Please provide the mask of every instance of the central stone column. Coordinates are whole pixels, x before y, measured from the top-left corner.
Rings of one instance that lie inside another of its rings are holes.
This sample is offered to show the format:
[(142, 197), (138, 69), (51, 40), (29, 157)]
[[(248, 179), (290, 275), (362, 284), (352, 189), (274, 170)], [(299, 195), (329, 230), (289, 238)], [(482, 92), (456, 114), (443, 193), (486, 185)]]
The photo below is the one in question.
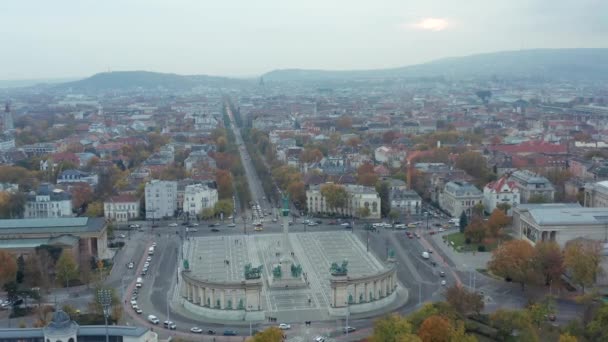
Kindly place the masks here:
[(303, 279), (301, 266), (296, 264), (292, 255), (293, 253), (289, 238), (289, 200), (284, 195), (283, 200), (282, 219), (283, 217), (283, 232), (281, 238), (280, 254), (279, 263), (273, 265), (269, 279), (269, 286), (272, 288), (297, 288), (306, 287), (307, 285), (304, 279)]

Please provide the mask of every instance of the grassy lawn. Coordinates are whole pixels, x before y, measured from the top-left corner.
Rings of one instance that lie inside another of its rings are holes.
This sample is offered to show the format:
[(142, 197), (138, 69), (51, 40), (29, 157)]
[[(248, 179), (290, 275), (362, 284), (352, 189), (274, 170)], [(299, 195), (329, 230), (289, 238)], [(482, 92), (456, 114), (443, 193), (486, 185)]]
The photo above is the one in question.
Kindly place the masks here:
[[(459, 252), (467, 252), (478, 251), (478, 246), (484, 245), (487, 252), (494, 250), (498, 245), (499, 241), (497, 239), (492, 243), (485, 245), (482, 243), (474, 243), (466, 244), (465, 241), (466, 239), (463, 233), (457, 232), (444, 236), (444, 239), (450, 242), (449, 244), (455, 248)], [(506, 241), (512, 239), (507, 234), (501, 241)]]

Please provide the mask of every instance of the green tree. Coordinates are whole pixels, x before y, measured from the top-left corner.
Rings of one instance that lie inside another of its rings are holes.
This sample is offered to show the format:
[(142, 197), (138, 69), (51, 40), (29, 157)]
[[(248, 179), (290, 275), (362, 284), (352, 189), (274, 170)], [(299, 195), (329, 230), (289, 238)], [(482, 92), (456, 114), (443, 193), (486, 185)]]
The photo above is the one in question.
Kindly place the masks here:
[(203, 208), (201, 211), (200, 215), (202, 219), (207, 220), (212, 219), (215, 215), (215, 210), (212, 208)]
[(592, 341), (608, 341), (608, 304), (604, 303), (596, 312), (595, 316), (591, 322), (587, 326), (587, 332), (590, 337)]
[(373, 334), (370, 338), (370, 342), (417, 342), (421, 341), (419, 337), (414, 334), (412, 330), (412, 325), (403, 317), (397, 314), (390, 314), (382, 318), (378, 319), (374, 322), (374, 327)]
[(549, 202), (547, 198), (544, 196), (540, 194), (534, 194), (529, 197), (527, 202), (531, 204), (538, 204), (547, 203)]
[(594, 241), (588, 241), (574, 240), (567, 244), (564, 251), (564, 262), (566, 267), (570, 272), (572, 278), (575, 283), (581, 286), (584, 293), (586, 287), (593, 285), (597, 276), (602, 270), (600, 266), (601, 254), (601, 248), (600, 244)]
[(388, 182), (384, 181), (380, 182), (376, 185), (376, 190), (378, 193), (380, 198), (381, 204), (381, 213), (382, 217), (387, 217), (390, 211), (391, 204), (390, 203), (390, 186)]
[(269, 327), (263, 331), (256, 333), (251, 341), (254, 342), (282, 342), (283, 340), (283, 334), (281, 330), (277, 327)]
[(104, 215), (104, 207), (102, 202), (100, 201), (96, 201), (87, 205), (87, 209), (86, 210), (85, 215), (89, 217), (100, 217)]
[(459, 220), (459, 224), (460, 232), (463, 233), (464, 233), (466, 228), (468, 225), (468, 218), (465, 212), (463, 211), (460, 216)]
[(232, 214), (234, 210), (233, 201), (229, 199), (225, 199), (217, 201), (215, 205), (214, 210), (215, 215), (220, 215), (220, 213), (223, 213), (225, 218), (226, 217)]
[(400, 215), (399, 211), (395, 210), (390, 210), (388, 216), (392, 222), (396, 221), (399, 217)]
[(65, 283), (65, 287), (69, 287), (69, 282), (78, 278), (79, 274), (77, 264), (72, 254), (68, 250), (63, 250), (55, 266), (56, 274), (57, 278), (61, 283)]
[(533, 342), (540, 341), (533, 327), (529, 316), (526, 311), (498, 309), (490, 317), (492, 326), (498, 330), (497, 335), (503, 341), (512, 339), (513, 335), (518, 337), (514, 340), (521, 341)]

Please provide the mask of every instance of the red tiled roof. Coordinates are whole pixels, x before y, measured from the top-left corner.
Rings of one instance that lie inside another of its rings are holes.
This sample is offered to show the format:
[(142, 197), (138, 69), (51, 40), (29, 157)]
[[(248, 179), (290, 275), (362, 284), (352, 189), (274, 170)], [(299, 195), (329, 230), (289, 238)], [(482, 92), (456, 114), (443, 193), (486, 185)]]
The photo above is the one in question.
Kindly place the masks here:
[(563, 154), (567, 153), (567, 146), (560, 144), (554, 144), (543, 141), (537, 141), (529, 141), (514, 145), (493, 145), (488, 147), (489, 150), (512, 154), (535, 153), (558, 154)]
[(505, 176), (502, 177), (496, 181), (488, 183), (486, 186), (488, 188), (495, 191), (496, 192), (500, 192), (504, 185), (507, 184), (510, 189), (515, 189), (515, 182), (513, 181), (509, 181), (507, 177)]
[(138, 201), (136, 197), (134, 195), (128, 194), (123, 194), (119, 195), (113, 196), (108, 200), (105, 202), (124, 203), (136, 202)]

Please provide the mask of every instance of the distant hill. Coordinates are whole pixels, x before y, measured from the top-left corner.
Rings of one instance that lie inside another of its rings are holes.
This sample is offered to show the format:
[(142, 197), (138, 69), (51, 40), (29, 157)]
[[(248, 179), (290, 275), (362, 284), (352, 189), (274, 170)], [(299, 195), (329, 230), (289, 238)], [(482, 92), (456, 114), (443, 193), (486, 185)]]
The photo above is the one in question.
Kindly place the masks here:
[(183, 75), (142, 71), (120, 71), (116, 72), (109, 72), (99, 73), (87, 78), (71, 82), (63, 83), (56, 87), (64, 89), (69, 88), (82, 91), (124, 90), (133, 89), (156, 89), (163, 88), (173, 90), (187, 90), (197, 86), (223, 86), (239, 84), (245, 82), (244, 80), (233, 79), (229, 78), (200, 75)]
[(608, 80), (608, 49), (537, 49), (529, 50), (510, 51), (446, 58), (426, 63), (396, 68), (369, 70), (337, 71), (325, 70), (287, 69), (272, 71), (263, 75), (264, 81), (302, 81), (351, 79), (370, 78), (415, 78), (438, 77), (460, 78), (477, 77), (489, 77), (493, 76), (510, 78), (529, 77), (540, 77), (548, 79), (585, 79)]

